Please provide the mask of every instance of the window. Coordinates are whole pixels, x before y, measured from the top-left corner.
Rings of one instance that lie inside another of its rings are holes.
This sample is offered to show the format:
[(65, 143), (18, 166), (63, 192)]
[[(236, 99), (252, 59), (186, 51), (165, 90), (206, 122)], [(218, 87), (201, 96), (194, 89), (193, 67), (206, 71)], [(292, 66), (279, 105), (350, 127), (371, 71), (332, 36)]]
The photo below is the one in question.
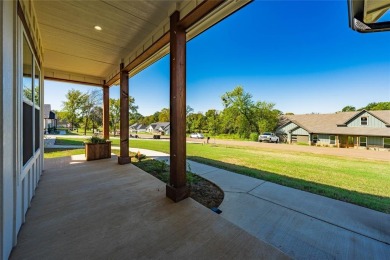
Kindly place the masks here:
[(41, 127), (40, 122), (41, 119), (40, 114), (40, 107), (41, 75), (40, 68), (35, 58), (26, 36), (23, 34), (22, 62), (23, 60), (22, 73), (22, 86), (23, 96), (22, 119), (22, 128), (23, 136), (22, 143), (23, 165), (26, 165), (29, 160), (33, 157), (35, 152), (40, 148)]
[(318, 141), (318, 135), (313, 135), (313, 141), (312, 139), (313, 143), (317, 143)]
[(27, 40), (26, 37), (23, 37), (23, 97), (24, 101), (31, 102), (33, 102), (32, 78), (33, 62), (33, 56)]
[(367, 137), (360, 137), (359, 140), (360, 138), (359, 142), (359, 146), (366, 147), (367, 145)]
[(367, 125), (368, 119), (365, 115), (364, 117), (361, 117), (361, 125)]
[(40, 105), (40, 70), (37, 62), (35, 62), (34, 72), (35, 70), (34, 77), (34, 97), (35, 105), (39, 107)]
[(383, 139), (384, 141), (384, 148), (390, 148), (390, 138), (385, 138)]
[(33, 55), (28, 43), (26, 37), (23, 37), (23, 99), (23, 159), (23, 165), (25, 165), (33, 155), (33, 123), (33, 90), (32, 78), (33, 64)]
[(329, 136), (330, 144), (335, 144), (335, 136)]

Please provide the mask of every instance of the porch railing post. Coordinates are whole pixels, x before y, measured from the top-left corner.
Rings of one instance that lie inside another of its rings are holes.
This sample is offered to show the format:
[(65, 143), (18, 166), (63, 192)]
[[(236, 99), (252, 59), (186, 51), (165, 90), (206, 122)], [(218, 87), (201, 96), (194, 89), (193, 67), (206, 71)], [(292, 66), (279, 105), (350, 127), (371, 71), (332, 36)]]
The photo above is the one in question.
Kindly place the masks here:
[(170, 138), (170, 181), (166, 188), (166, 196), (176, 202), (180, 201), (188, 197), (189, 191), (186, 182), (186, 36), (185, 29), (180, 27), (178, 23), (180, 19), (180, 13), (176, 11), (170, 16), (170, 119), (171, 123)]
[(129, 79), (128, 72), (124, 69), (124, 65), (125, 64), (121, 63), (120, 68), (120, 155), (118, 158), (118, 164), (126, 164), (130, 163), (129, 150), (129, 96), (128, 98), (129, 92)]

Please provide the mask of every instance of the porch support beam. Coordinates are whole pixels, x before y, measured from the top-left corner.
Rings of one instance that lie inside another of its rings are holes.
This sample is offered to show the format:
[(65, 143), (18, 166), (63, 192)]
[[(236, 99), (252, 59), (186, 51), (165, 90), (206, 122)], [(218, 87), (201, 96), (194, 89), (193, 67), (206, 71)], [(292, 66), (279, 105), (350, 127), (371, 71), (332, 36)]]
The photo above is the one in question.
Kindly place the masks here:
[(124, 63), (121, 63), (120, 68), (120, 155), (118, 158), (118, 164), (122, 164), (121, 165), (130, 163), (129, 150), (129, 101), (128, 97), (129, 93), (129, 79), (128, 72), (124, 68)]
[(109, 87), (103, 87), (103, 138), (107, 140), (108, 138), (109, 140)]
[(189, 196), (189, 190), (186, 184), (186, 98), (186, 33), (184, 28), (179, 25), (180, 15), (179, 11), (175, 11), (170, 18), (170, 123), (171, 121), (170, 130), (170, 181), (166, 188), (166, 196), (176, 202), (183, 200)]

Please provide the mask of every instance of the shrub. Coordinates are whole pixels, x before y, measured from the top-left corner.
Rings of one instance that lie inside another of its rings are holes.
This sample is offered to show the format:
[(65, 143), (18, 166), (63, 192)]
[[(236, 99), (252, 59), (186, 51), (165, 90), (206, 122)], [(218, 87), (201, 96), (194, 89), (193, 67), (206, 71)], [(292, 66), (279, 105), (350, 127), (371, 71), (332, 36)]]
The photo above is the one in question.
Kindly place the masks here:
[(102, 143), (106, 143), (106, 140), (97, 136), (92, 136), (87, 142), (94, 144)]
[(252, 132), (250, 135), (249, 139), (252, 141), (258, 141), (258, 133)]
[(134, 157), (137, 159), (139, 160), (137, 161), (141, 161), (140, 162), (147, 157), (145, 156), (147, 155), (141, 154), (138, 150), (138, 154), (137, 152)]

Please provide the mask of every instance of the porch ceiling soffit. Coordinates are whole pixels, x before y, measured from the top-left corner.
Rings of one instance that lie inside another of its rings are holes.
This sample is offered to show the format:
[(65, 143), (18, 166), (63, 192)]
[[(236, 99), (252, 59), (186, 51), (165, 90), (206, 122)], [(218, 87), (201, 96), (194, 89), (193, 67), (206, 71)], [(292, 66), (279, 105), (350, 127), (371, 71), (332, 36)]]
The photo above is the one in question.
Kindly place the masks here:
[[(197, 0), (183, 1), (130, 1), (108, 0), (104, 1), (54, 0), (47, 1), (35, 0), (34, 3), (43, 44), (45, 77), (55, 79), (101, 86), (106, 79), (106, 87), (116, 83), (119, 75), (119, 63), (124, 62), (125, 68), (132, 76), (164, 56), (169, 52), (169, 15), (176, 10), (180, 11), (182, 19), (186, 19), (184, 26), (189, 26), (187, 33), (189, 40), (243, 6), (250, 2), (250, 0), (227, 1), (201, 1)], [(199, 12), (212, 5), (216, 5), (203, 16), (199, 16)], [(93, 30), (95, 25), (102, 26), (102, 31)]]

